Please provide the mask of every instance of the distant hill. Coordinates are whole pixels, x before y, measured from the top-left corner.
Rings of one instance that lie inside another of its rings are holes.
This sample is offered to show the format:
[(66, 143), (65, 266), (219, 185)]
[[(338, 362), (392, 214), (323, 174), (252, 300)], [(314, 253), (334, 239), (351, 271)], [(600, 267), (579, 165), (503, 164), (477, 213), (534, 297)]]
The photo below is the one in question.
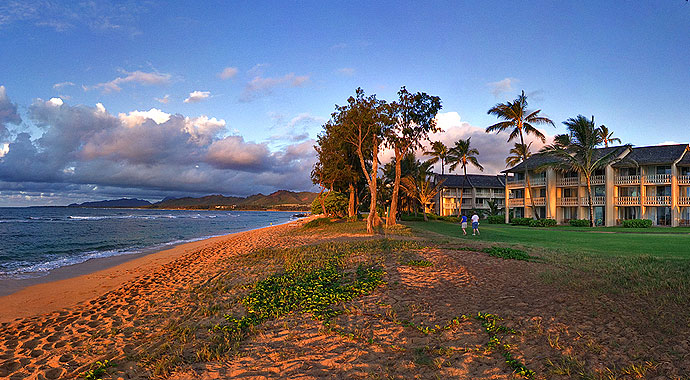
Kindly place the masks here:
[(167, 198), (150, 206), (150, 208), (171, 209), (220, 209), (253, 210), (309, 210), (312, 202), (319, 194), (310, 192), (293, 192), (285, 190), (280, 190), (268, 195), (258, 194), (250, 196), (246, 198), (238, 197), (226, 197), (222, 195), (211, 195), (198, 198), (187, 197), (174, 199)]
[(74, 203), (67, 206), (69, 207), (96, 208), (135, 208), (149, 206), (152, 204), (147, 201), (134, 198), (122, 198), (115, 200), (109, 200), (90, 202), (86, 202), (79, 204)]

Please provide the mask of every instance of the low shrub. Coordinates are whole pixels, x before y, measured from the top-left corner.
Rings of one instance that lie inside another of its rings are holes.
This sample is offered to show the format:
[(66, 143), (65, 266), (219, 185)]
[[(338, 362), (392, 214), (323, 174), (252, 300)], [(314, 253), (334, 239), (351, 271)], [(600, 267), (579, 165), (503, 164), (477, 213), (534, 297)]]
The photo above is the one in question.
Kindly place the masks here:
[(493, 247), (485, 248), (483, 251), (487, 253), (491, 256), (506, 259), (510, 259), (527, 261), (531, 258), (525, 251), (517, 249), (507, 247), (491, 246)]
[(306, 228), (315, 228), (323, 226), (332, 224), (333, 223), (330, 218), (326, 217), (321, 217), (323, 218), (318, 218), (310, 221), (306, 223), (303, 227)]
[(409, 260), (402, 263), (402, 264), (406, 266), (421, 267), (430, 267), (433, 265), (430, 261), (422, 259), (417, 260), (411, 259)]
[(569, 222), (570, 226), (577, 227), (589, 227), (590, 225), (590, 221), (586, 219), (571, 219)]
[(513, 218), (510, 222), (510, 224), (514, 225), (518, 225), (529, 226), (531, 221), (534, 220), (531, 218)]
[[(322, 195), (325, 209), (327, 214), (342, 217), (347, 216), (349, 200), (345, 194), (336, 191), (332, 191)], [(321, 205), (321, 201), (318, 196), (311, 204), (311, 210), (312, 214), (322, 214), (323, 210)]]
[(537, 220), (530, 220), (529, 225), (531, 227), (549, 227), (556, 226), (558, 222), (554, 219), (539, 219)]
[(652, 220), (646, 219), (631, 219), (627, 220), (623, 220), (621, 225), (625, 228), (647, 228), (651, 227), (653, 223)]
[(487, 223), (490, 224), (504, 224), (505, 222), (505, 216), (503, 215), (493, 215), (487, 217)]

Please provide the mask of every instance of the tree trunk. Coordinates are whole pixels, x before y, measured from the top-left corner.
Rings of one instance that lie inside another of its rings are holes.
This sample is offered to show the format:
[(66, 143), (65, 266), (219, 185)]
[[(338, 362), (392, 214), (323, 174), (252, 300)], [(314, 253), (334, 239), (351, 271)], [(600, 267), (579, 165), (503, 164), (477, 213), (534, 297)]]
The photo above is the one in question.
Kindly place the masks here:
[(322, 209), (322, 213), (325, 217), (326, 216), (325, 203), (323, 198), (322, 195), (325, 189), (326, 188), (322, 186), (322, 188), (319, 194), (318, 198), (319, 198)]
[(398, 207), (399, 192), (401, 176), (401, 169), (402, 151), (398, 147), (394, 147), (395, 157), (395, 176), (394, 181), (393, 192), (391, 201), (390, 210), (386, 223), (388, 227), (396, 225), (396, 218)]
[(371, 175), (369, 183), (370, 195), (370, 207), (369, 214), (367, 220), (367, 233), (374, 234), (376, 227), (380, 226), (381, 221), (376, 211), (377, 199), (377, 180), (378, 162), (377, 158), (378, 152), (378, 140), (374, 138), (373, 146), (373, 150), (372, 169)]
[(458, 217), (462, 216), (461, 215), (462, 205), (464, 189), (464, 185), (466, 181), (466, 166), (463, 166), (464, 174), (463, 181), (461, 185), (460, 194), (460, 201), (458, 209)]
[(594, 218), (594, 213), (592, 196), (591, 191), (591, 178), (587, 174), (586, 178), (587, 186), (588, 198), (588, 202), (590, 218), (590, 227), (595, 227)]
[(349, 186), (349, 195), (348, 214), (348, 218), (354, 218), (355, 216), (355, 188), (353, 183), (349, 183), (348, 188)]
[(424, 221), (427, 222), (428, 220), (425, 208), (423, 208), (423, 213)]

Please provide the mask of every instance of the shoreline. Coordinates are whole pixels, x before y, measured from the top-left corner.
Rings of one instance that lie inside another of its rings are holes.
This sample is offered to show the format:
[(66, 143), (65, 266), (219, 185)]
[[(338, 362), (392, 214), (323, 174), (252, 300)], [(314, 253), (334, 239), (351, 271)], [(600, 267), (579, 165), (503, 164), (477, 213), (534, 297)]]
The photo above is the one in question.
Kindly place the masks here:
[(232, 233), (179, 244), (161, 249), (88, 260), (88, 261), (55, 269), (45, 276), (35, 278), (12, 280), (13, 279), (1, 280), (0, 284), (8, 286), (9, 293), (0, 295), (0, 323), (9, 322), (16, 319), (49, 313), (61, 309), (71, 307), (105, 293), (137, 277), (146, 275), (155, 269), (188, 254), (199, 251), (206, 247), (243, 234), (251, 234), (259, 231), (302, 222), (304, 218), (281, 223)]

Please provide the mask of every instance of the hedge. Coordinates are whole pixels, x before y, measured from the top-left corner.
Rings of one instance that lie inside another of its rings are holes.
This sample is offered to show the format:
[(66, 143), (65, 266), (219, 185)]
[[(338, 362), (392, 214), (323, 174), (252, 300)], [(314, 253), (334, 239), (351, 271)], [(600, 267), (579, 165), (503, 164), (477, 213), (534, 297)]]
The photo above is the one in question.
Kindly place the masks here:
[(569, 222), (570, 225), (574, 227), (589, 227), (590, 225), (590, 221), (586, 219), (571, 219)]
[(530, 220), (529, 225), (531, 227), (547, 227), (556, 226), (558, 222), (554, 219), (539, 219), (537, 220)]
[(487, 223), (490, 224), (504, 224), (505, 222), (505, 216), (503, 215), (493, 215), (487, 217)]
[(628, 220), (623, 220), (621, 225), (625, 228), (647, 228), (651, 227), (653, 223), (652, 220), (646, 219), (632, 219)]
[(529, 226), (531, 221), (534, 220), (531, 218), (513, 218), (510, 222), (510, 224), (514, 225), (518, 225)]

